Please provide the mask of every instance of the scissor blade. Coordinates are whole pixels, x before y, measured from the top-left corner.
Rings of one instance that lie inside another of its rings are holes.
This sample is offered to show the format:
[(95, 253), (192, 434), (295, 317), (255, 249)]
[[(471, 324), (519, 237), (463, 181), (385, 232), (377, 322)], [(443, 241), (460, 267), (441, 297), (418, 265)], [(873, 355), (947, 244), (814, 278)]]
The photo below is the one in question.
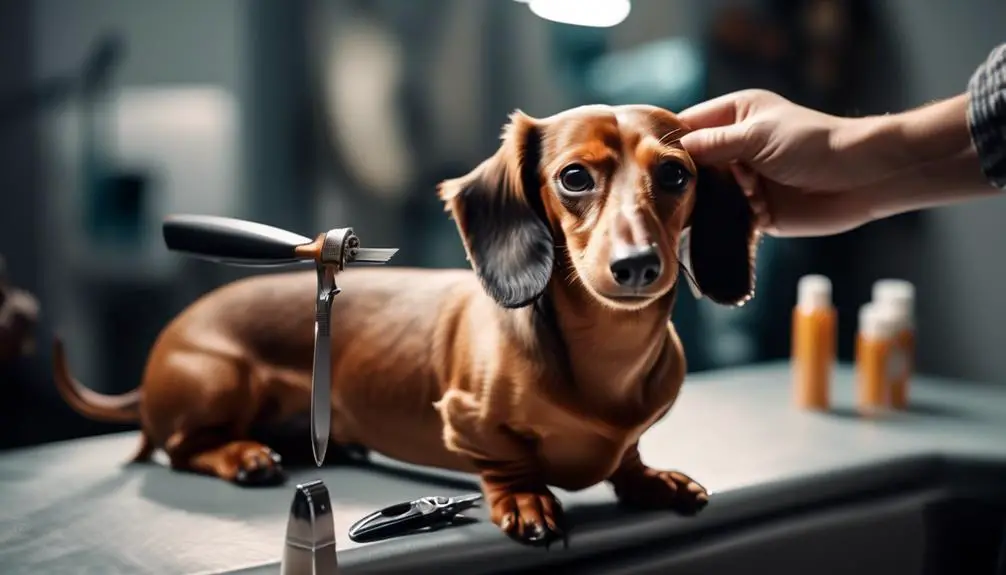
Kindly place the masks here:
[(458, 496), (451, 498), (451, 501), (455, 511), (459, 512), (476, 506), (480, 504), (483, 498), (482, 493), (473, 493), (473, 494)]
[(311, 431), (313, 452), (316, 464), (319, 468), (324, 461), (329, 441), (331, 422), (331, 345), (329, 336), (320, 334), (317, 325), (315, 336), (316, 343), (312, 380), (311, 407)]
[(387, 263), (399, 250), (396, 248), (359, 248), (355, 250), (355, 255), (351, 257), (353, 262), (364, 263), (375, 263), (380, 264)]

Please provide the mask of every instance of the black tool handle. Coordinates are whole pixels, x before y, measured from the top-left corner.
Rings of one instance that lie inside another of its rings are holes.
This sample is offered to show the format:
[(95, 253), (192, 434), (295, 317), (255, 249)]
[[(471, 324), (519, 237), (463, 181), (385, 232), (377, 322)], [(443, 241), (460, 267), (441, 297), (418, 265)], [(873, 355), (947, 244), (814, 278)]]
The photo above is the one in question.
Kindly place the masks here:
[(227, 264), (251, 266), (272, 266), (289, 264), (310, 259), (310, 256), (301, 256), (296, 253), (296, 248), (311, 243), (311, 239), (273, 226), (232, 218), (201, 215), (175, 215), (166, 217), (162, 228), (164, 240), (169, 250), (180, 252), (196, 257)]
[(444, 514), (436, 511), (426, 512), (419, 509), (412, 503), (402, 503), (390, 506), (366, 516), (352, 525), (348, 532), (349, 538), (355, 542), (369, 542), (398, 536), (402, 536), (427, 527), (431, 527), (445, 520)]

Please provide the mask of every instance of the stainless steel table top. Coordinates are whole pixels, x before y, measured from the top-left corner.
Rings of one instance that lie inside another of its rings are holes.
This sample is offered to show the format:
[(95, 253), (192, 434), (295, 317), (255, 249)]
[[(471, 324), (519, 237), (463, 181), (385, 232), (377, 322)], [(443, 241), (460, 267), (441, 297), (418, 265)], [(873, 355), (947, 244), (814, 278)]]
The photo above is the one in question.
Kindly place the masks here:
[(477, 489), (474, 477), (396, 464), (379, 456), (374, 467), (337, 467), (294, 471), (286, 488), (243, 489), (212, 478), (174, 472), (161, 465), (124, 465), (138, 442), (134, 433), (89, 438), (0, 454), (0, 572), (10, 575), (23, 573), (178, 574), (247, 572), (277, 573), (294, 483), (323, 478), (332, 495), (340, 560), (347, 573), (416, 570), (423, 566), (472, 572), (473, 565), (505, 561), (517, 568), (617, 547), (627, 541), (662, 537), (786, 506), (797, 506), (847, 492), (906, 481), (938, 471), (948, 461), (986, 462), (1006, 468), (1006, 386), (917, 378), (912, 387), (912, 410), (873, 421), (859, 418), (853, 410), (851, 370), (841, 367), (836, 376), (832, 413), (803, 412), (792, 407), (787, 363), (690, 375), (674, 410), (642, 438), (642, 456), (650, 466), (681, 469), (714, 491), (710, 506), (695, 519), (663, 513), (631, 513), (615, 510), (611, 490), (605, 484), (577, 493), (558, 492), (576, 525), (568, 550), (527, 549), (509, 541), (485, 520), (470, 525), (361, 546), (347, 539), (347, 527), (362, 515), (388, 504), (425, 495), (456, 495)]

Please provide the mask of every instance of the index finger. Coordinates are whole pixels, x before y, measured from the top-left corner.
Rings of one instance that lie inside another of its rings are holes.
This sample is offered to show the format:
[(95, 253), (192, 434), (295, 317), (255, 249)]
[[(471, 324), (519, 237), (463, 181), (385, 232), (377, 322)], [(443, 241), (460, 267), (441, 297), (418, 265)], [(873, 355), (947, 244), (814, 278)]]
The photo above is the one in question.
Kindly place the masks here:
[(692, 129), (701, 129), (725, 126), (737, 122), (738, 118), (737, 94), (726, 94), (692, 106), (677, 114), (678, 118)]
[(736, 123), (739, 119), (739, 107), (740, 93), (729, 93), (692, 106), (677, 114), (678, 118), (694, 130), (725, 126)]

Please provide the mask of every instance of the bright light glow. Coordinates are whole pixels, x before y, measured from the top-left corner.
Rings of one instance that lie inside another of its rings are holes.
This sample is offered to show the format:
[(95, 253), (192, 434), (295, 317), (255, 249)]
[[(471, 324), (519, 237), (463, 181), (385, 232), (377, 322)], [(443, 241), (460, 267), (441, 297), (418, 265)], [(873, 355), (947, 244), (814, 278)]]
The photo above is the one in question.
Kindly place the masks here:
[(625, 20), (631, 9), (631, 4), (629, 0), (516, 0), (528, 3), (531, 11), (538, 16), (544, 19), (565, 24), (581, 26), (606, 28), (615, 26)]

